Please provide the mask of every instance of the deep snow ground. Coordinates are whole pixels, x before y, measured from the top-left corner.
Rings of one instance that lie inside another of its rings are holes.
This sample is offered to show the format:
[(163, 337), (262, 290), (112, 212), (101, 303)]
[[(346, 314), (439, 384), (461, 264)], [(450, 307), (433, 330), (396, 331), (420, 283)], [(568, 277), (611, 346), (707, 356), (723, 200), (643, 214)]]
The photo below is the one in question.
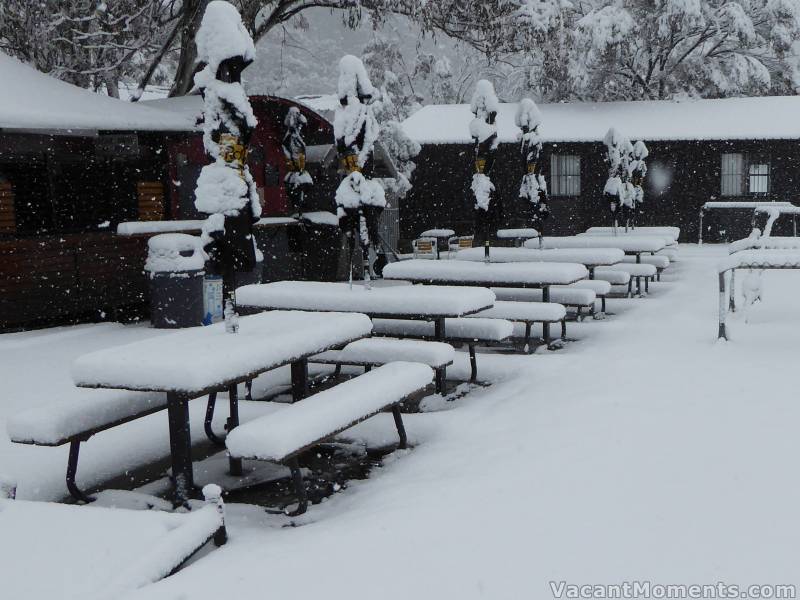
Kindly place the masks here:
[[(684, 246), (673, 274), (642, 300), (610, 301), (613, 318), (571, 326), (578, 340), (559, 352), (524, 357), (497, 356), (485, 361), (505, 378), (489, 388), (478, 390), (437, 412), (408, 416), (407, 428), (416, 448), (393, 456), (366, 481), (356, 483), (310, 511), (293, 527), (255, 507), (228, 505), (230, 542), (171, 578), (134, 594), (136, 598), (278, 597), (283, 598), (550, 598), (549, 581), (606, 584), (649, 579), (657, 583), (799, 583), (800, 481), (794, 458), (800, 455), (800, 406), (794, 396), (800, 316), (795, 300), (800, 283), (797, 272), (766, 273), (763, 304), (750, 311), (747, 325), (739, 313), (729, 320), (731, 343), (716, 343), (716, 262), (725, 248)], [(36, 336), (0, 337), (0, 362), (11, 393), (0, 399), (0, 420), (32, 402), (44, 402), (40, 390), (54, 386), (70, 394), (64, 357), (50, 343), (27, 355), (18, 345)], [(65, 459), (52, 450), (13, 447), (0, 435), (0, 471), (14, 469), (26, 497), (47, 498), (58, 494)], [(369, 438), (393, 434), (390, 421), (380, 416), (350, 435)], [(117, 342), (152, 333), (145, 329), (104, 327)], [(97, 451), (87, 462), (86, 472), (110, 467)], [(145, 431), (166, 445), (166, 429), (160, 421)], [(76, 355), (88, 349), (77, 332), (70, 341)], [(43, 368), (52, 375), (48, 384), (38, 374)]]

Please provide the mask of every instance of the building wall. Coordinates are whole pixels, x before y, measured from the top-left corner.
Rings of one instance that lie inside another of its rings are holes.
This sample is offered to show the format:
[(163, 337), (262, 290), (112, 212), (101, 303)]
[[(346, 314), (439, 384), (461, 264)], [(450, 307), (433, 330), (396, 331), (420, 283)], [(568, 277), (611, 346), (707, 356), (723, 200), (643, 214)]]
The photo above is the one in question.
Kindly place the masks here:
[[(773, 200), (800, 203), (800, 144), (795, 141), (702, 141), (649, 143), (648, 174), (645, 185), (645, 202), (638, 220), (641, 225), (672, 225), (682, 227), (682, 241), (697, 241), (699, 212), (703, 203), (714, 200)], [(473, 156), (471, 145), (466, 144), (426, 145), (416, 160), (417, 166), (413, 178), (414, 187), (401, 207), (401, 247), (405, 249), (420, 232), (433, 227), (448, 227), (463, 235), (472, 234), (474, 219), (473, 202), (470, 188)], [(546, 225), (544, 234), (565, 235), (578, 233), (593, 225), (611, 225), (611, 216), (601, 194), (608, 174), (603, 160), (604, 146), (599, 143), (545, 144), (542, 157), (544, 175), (550, 180), (550, 155), (554, 152), (581, 156), (581, 193), (579, 197), (551, 197), (552, 216)], [(771, 190), (766, 196), (721, 197), (721, 153), (762, 153), (771, 157)], [(503, 226), (521, 226), (529, 222), (530, 208), (518, 198), (518, 187), (523, 172), (516, 144), (501, 144), (492, 178), (497, 190), (496, 197), (503, 205)], [(709, 211), (704, 218), (704, 241), (728, 241), (744, 237), (750, 233), (752, 210), (723, 211)], [(786, 216), (773, 231), (777, 235), (792, 235), (792, 221)]]

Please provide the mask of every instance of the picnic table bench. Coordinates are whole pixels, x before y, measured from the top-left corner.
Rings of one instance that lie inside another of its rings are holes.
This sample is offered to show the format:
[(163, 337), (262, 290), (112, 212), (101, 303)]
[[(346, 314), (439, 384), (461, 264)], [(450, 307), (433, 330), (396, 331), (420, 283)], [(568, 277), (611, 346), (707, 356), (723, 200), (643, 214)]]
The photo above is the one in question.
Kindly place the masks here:
[[(389, 319), (433, 321), (435, 331), (434, 340), (444, 342), (449, 340), (445, 323), (446, 319), (463, 317), (491, 307), (496, 299), (490, 291), (482, 288), (467, 289), (444, 286), (429, 286), (395, 285), (368, 289), (364, 286), (335, 282), (285, 281), (244, 286), (237, 289), (237, 302), (239, 306), (263, 310), (296, 310), (320, 312), (330, 311), (363, 313), (372, 319)], [(438, 391), (444, 391), (446, 368), (436, 370), (436, 386)], [(452, 261), (411, 260), (386, 266), (409, 263), (448, 264)]]
[(539, 237), (539, 232), (533, 228), (511, 228), (507, 229), (499, 229), (496, 233), (498, 239), (509, 240), (513, 240), (515, 247), (520, 247), (527, 240)]
[(399, 405), (409, 397), (423, 390), (432, 381), (433, 373), (430, 367), (418, 363), (392, 362), (293, 404), (278, 413), (258, 418), (238, 427), (229, 433), (226, 443), (230, 456), (238, 460), (246, 459), (286, 464), (291, 470), (293, 486), (299, 502), (297, 509), (287, 514), (293, 516), (305, 513), (308, 504), (297, 455), (310, 448), (332, 438), (343, 431), (387, 409), (391, 409), (399, 437), (399, 449), (407, 448), (407, 439)]
[[(641, 255), (646, 254), (655, 254), (665, 248), (667, 244), (665, 240), (657, 236), (636, 236), (630, 235), (608, 236), (578, 235), (576, 236), (550, 237), (543, 238), (543, 248), (556, 249), (581, 248), (618, 248), (626, 254), (635, 256), (637, 262), (641, 262)], [(525, 247), (534, 247), (531, 242), (527, 242)]]
[[(52, 415), (43, 410), (34, 414), (23, 415), (22, 422), (11, 427), (12, 442), (48, 446), (71, 444), (67, 472), (67, 486), (73, 496), (84, 501), (90, 500), (78, 488), (75, 481), (80, 445), (95, 434), (167, 408), (175, 505), (185, 505), (194, 488), (188, 401), (214, 392), (228, 390), (230, 403), (229, 432), (239, 425), (237, 385), (278, 367), (291, 365), (293, 390), (296, 397), (306, 396), (307, 358), (370, 335), (372, 324), (366, 316), (355, 314), (315, 314), (277, 311), (240, 318), (240, 331), (235, 334), (226, 333), (224, 323), (185, 330), (80, 356), (72, 366), (73, 380), (78, 387), (139, 391), (158, 394), (161, 398), (154, 398), (152, 394), (125, 396), (125, 400), (105, 404), (102, 400), (69, 408), (62, 405), (55, 427), (51, 426)], [(241, 474), (241, 464), (233, 460), (231, 464), (232, 475)]]
[[(496, 263), (532, 262), (537, 263), (565, 263), (582, 264), (589, 270), (589, 279), (594, 278), (594, 270), (598, 267), (608, 266), (621, 263), (626, 256), (622, 250), (615, 248), (596, 248), (550, 249), (541, 250), (532, 248), (494, 248), (490, 249), (489, 262)], [(476, 262), (486, 262), (484, 249), (475, 249), (462, 250), (457, 256), (457, 260)]]
[[(401, 280), (438, 285), (480, 286), (494, 288), (506, 287), (519, 288), (541, 288), (543, 302), (550, 302), (550, 288), (555, 285), (568, 285), (588, 277), (588, 270), (583, 265), (572, 263), (479, 263), (468, 261), (429, 262), (421, 260), (413, 260), (393, 263), (384, 269), (384, 278), (390, 280)], [(544, 322), (543, 327), (544, 338), (549, 339), (549, 323)]]
[[(666, 237), (671, 239), (672, 241), (677, 242), (681, 231), (679, 227), (669, 226), (637, 226), (629, 232), (632, 235), (653, 235)], [(591, 235), (614, 235), (619, 232), (619, 228), (596, 226), (587, 229), (585, 233)]]

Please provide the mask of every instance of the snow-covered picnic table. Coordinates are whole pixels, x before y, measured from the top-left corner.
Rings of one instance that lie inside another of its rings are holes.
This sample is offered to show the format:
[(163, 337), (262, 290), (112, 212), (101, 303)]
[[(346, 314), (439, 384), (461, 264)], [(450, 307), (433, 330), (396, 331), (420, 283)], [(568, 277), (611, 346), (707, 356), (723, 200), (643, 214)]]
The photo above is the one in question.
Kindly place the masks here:
[(167, 335), (83, 355), (74, 362), (72, 369), (73, 380), (78, 387), (120, 389), (166, 393), (172, 456), (172, 466), (177, 496), (184, 499), (193, 486), (188, 401), (215, 391), (228, 390), (232, 397), (231, 420), (234, 425), (238, 423), (235, 400), (237, 384), (247, 381), (265, 372), (291, 363), (293, 371), (293, 382), (306, 372), (308, 357), (370, 335), (372, 328), (370, 319), (362, 314), (319, 313), (276, 311), (241, 318), (239, 332), (235, 334), (226, 333), (224, 322), (207, 327), (191, 328)]
[[(613, 236), (603, 236), (579, 235), (577, 236), (549, 237), (542, 238), (542, 248), (547, 249), (592, 248), (618, 248), (626, 254), (636, 255), (638, 263), (641, 255), (648, 253), (653, 254), (664, 249), (667, 245), (666, 241), (660, 237), (627, 235)], [(532, 240), (525, 243), (525, 248), (539, 248), (539, 240)]]
[(790, 202), (741, 201), (710, 201), (703, 204), (699, 213), (698, 240), (699, 245), (703, 243), (703, 223), (705, 212), (709, 210), (754, 210), (752, 219), (754, 227), (755, 217), (755, 210), (763, 208), (771, 209), (780, 208), (789, 208), (793, 206)]
[(748, 250), (800, 250), (800, 237), (767, 236), (752, 235), (746, 238), (732, 242), (729, 246), (729, 253), (732, 254)]
[[(653, 235), (667, 237), (677, 242), (680, 235), (680, 228), (671, 226), (638, 226), (630, 232), (633, 235)], [(618, 227), (616, 231), (614, 227), (591, 227), (584, 233), (588, 235), (613, 235), (620, 232)]]
[[(583, 264), (589, 271), (589, 279), (593, 278), (594, 269), (599, 266), (609, 266), (617, 264), (623, 261), (625, 255), (623, 251), (617, 248), (590, 248), (548, 249), (542, 250), (531, 248), (497, 248), (493, 247), (490, 251), (490, 262), (497, 263), (531, 262), (540, 263), (572, 263)], [(485, 253), (483, 248), (474, 248), (460, 251), (456, 256), (457, 260), (476, 262), (485, 262)]]

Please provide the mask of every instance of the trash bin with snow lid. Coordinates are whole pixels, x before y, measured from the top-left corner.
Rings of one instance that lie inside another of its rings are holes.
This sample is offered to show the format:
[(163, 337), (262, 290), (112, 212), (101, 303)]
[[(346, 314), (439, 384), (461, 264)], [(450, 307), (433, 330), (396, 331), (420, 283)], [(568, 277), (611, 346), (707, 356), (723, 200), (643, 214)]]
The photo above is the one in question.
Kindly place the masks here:
[(148, 242), (148, 255), (144, 270), (149, 274), (150, 289), (151, 322), (155, 328), (181, 328), (201, 325), (203, 317), (203, 278), (206, 257), (199, 237), (178, 233), (169, 233), (153, 236)]

